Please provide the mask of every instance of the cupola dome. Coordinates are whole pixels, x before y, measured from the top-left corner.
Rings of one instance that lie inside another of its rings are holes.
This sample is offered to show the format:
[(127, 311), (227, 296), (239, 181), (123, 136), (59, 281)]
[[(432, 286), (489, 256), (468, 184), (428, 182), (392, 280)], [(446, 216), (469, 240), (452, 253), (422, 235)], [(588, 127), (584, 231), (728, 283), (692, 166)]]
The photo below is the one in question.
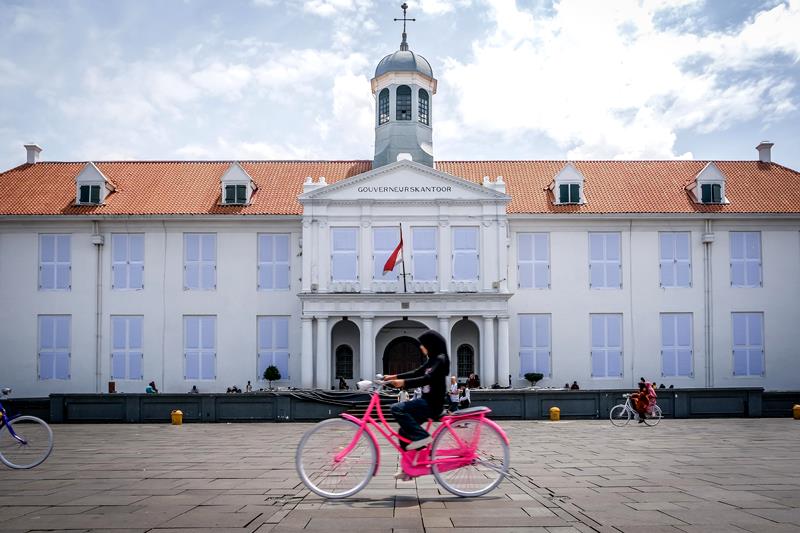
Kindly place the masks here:
[(377, 66), (374, 77), (376, 78), (389, 72), (417, 72), (433, 79), (433, 74), (431, 66), (427, 59), (420, 55), (408, 49), (404, 50), (401, 49), (384, 57)]

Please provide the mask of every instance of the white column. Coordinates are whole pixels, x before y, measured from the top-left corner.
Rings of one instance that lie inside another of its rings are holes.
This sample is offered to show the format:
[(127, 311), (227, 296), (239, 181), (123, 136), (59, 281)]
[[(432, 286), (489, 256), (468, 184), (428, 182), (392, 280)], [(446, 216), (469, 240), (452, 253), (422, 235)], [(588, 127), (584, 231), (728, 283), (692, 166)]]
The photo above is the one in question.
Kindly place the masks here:
[[(358, 265), (359, 271), (359, 280), (361, 288), (361, 292), (373, 292), (372, 283), (373, 274), (372, 251), (372, 229), (370, 223), (367, 221), (361, 224), (360, 232), (359, 251), (359, 261)], [(364, 378), (368, 380), (373, 378)]]
[(311, 288), (312, 278), (312, 266), (315, 257), (314, 240), (312, 236), (311, 221), (310, 217), (304, 217), (302, 228), (302, 250), (301, 263), (302, 281), (301, 290), (304, 292), (309, 292)]
[(494, 349), (495, 338), (494, 331), (494, 316), (484, 316), (483, 330), (482, 334), (481, 351), (481, 362), (480, 379), (483, 387), (491, 387), (496, 381)]
[(301, 317), (301, 387), (308, 389), (313, 388), (313, 330), (312, 317)]
[(330, 358), (328, 324), (328, 317), (325, 316), (321, 317), (317, 317), (317, 329), (316, 374), (316, 387), (325, 390), (329, 390), (331, 385), (330, 372), (330, 366), (329, 362)]
[(375, 340), (373, 332), (373, 322), (374, 316), (362, 316), (362, 322), (360, 346), (360, 361), (361, 379), (369, 380), (374, 379), (375, 373), (375, 356), (374, 352), (375, 344)]
[[(451, 343), (450, 320), (450, 316), (439, 316), (439, 331), (441, 335), (445, 338), (446, 342), (447, 351), (450, 356), (451, 362), (451, 367), (453, 366), (453, 361), (455, 361), (453, 352), (451, 354)], [(456, 374), (452, 370), (454, 370), (451, 368), (451, 374)]]
[(509, 316), (498, 316), (498, 354), (497, 359), (498, 363), (497, 367), (498, 383), (504, 387), (509, 385), (508, 381), (510, 370), (509, 335)]

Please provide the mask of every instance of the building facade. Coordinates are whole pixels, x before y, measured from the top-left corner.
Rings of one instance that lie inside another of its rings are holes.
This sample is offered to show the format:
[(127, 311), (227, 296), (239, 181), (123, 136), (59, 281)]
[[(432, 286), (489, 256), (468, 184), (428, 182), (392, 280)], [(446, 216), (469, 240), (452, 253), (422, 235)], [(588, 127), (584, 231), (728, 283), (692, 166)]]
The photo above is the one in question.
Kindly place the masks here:
[[(18, 396), (104, 391), (111, 380), (120, 392), (141, 392), (152, 379), (166, 392), (220, 392), (233, 385), (264, 387), (263, 370), (273, 364), (281, 371), (280, 386), (325, 388), (411, 367), (420, 361), (412, 339), (428, 328), (440, 331), (449, 342), (453, 375), (478, 374), (484, 386), (527, 386), (524, 373), (541, 372), (543, 387), (577, 381), (584, 388), (629, 388), (642, 376), (679, 387), (763, 387), (770, 390), (799, 388), (800, 306), (800, 174), (771, 161), (769, 142), (760, 144), (758, 157), (742, 161), (433, 161), (432, 132), (436, 82), (429, 62), (409, 49), (404, 37), (399, 50), (381, 60), (371, 83), (376, 103), (376, 144), (374, 161), (41, 162), (37, 145), (28, 145), (28, 162), (0, 175), (0, 385), (13, 387)], [(382, 267), (402, 238), (403, 264), (386, 274)]]

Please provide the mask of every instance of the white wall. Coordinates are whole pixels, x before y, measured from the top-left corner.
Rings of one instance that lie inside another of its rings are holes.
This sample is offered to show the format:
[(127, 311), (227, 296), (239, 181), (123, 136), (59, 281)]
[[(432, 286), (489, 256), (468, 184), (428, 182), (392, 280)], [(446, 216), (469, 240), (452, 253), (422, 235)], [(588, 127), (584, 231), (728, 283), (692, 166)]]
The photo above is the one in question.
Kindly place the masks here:
[[(527, 384), (519, 375), (519, 322), (516, 315), (522, 313), (551, 313), (552, 375), (538, 385), (559, 387), (576, 379), (582, 388), (633, 387), (640, 377), (681, 387), (705, 387), (706, 381), (704, 282), (703, 221), (663, 220), (631, 220), (582, 222), (578, 220), (522, 220), (516, 217), (511, 224), (509, 264), (509, 285), (516, 293), (510, 300), (510, 348), (511, 372), (516, 386)], [(800, 337), (796, 327), (800, 322), (800, 226), (798, 222), (763, 219), (715, 221), (712, 230), (716, 238), (712, 244), (713, 284), (713, 345), (712, 382), (715, 387), (756, 386), (771, 390), (800, 388), (800, 368), (798, 364)], [(765, 325), (765, 377), (732, 377), (732, 311), (763, 312)], [(591, 378), (590, 347), (590, 313), (623, 313), (623, 378)], [(693, 377), (661, 377), (660, 313), (693, 313)], [(588, 231), (619, 231), (622, 238), (622, 290), (589, 290)], [(550, 232), (551, 289), (517, 289), (516, 246), (518, 232)], [(763, 287), (742, 289), (730, 287), (729, 230), (762, 231)], [(659, 231), (691, 231), (692, 288), (660, 288), (659, 283)]]

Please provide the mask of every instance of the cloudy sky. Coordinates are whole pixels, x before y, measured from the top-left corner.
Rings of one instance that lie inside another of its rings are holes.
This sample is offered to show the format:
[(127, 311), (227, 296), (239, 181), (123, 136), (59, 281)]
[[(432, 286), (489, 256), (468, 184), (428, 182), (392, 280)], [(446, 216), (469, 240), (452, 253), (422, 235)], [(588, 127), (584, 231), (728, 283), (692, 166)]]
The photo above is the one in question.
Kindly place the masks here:
[[(44, 160), (175, 159), (372, 159), (374, 102), (368, 83), (380, 58), (399, 47), (401, 27), (391, 19), (400, 15), (399, 0), (195, 0), (66, 1), (0, 0), (0, 169), (24, 163), (23, 143), (33, 141), (44, 147)], [(755, 145), (763, 139), (774, 141), (773, 160), (800, 169), (800, 0), (410, 0), (410, 47), (430, 60), (440, 87), (433, 101), (434, 150), (436, 159), (537, 159), (640, 158), (755, 159)]]

